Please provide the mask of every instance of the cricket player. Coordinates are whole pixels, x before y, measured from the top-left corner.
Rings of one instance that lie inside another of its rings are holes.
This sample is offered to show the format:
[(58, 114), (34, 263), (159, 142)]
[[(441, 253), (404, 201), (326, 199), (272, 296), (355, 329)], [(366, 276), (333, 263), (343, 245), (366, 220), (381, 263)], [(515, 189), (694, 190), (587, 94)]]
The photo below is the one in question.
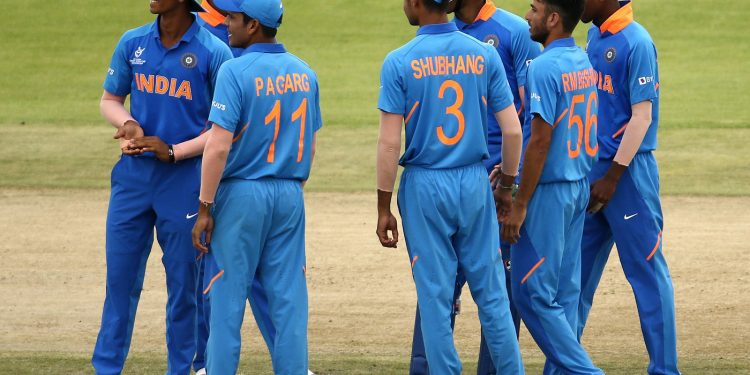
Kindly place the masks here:
[(642, 330), (650, 360), (648, 374), (679, 374), (677, 363), (675, 310), (672, 281), (662, 250), (663, 217), (659, 195), (659, 177), (657, 164), (653, 154), (657, 144), (657, 132), (659, 117), (659, 77), (656, 48), (648, 32), (639, 24), (634, 21), (632, 5), (628, 2), (621, 7), (617, 0), (588, 0), (581, 20), (594, 23), (588, 33), (588, 56), (599, 77), (598, 89), (600, 101), (598, 142), (600, 146), (600, 158), (589, 174), (591, 185), (590, 215), (586, 217), (582, 246), (582, 290), (577, 333), (581, 337), (591, 307), (596, 289), (613, 245), (616, 244), (623, 270), (634, 292)]
[[(97, 374), (120, 374), (129, 349), (132, 330), (148, 257), (152, 248), (154, 228), (163, 253), (162, 262), (165, 268), (168, 297), (166, 310), (168, 362), (167, 374), (189, 374), (195, 352), (196, 280), (196, 252), (191, 245), (191, 231), (198, 207), (200, 157), (206, 136), (201, 134), (208, 116), (216, 78), (221, 64), (232, 57), (228, 47), (196, 23), (193, 11), (203, 11), (197, 2), (183, 0), (160, 0), (150, 2), (150, 12), (158, 16), (155, 22), (126, 32), (115, 49), (104, 85), (104, 93), (100, 105), (103, 116), (118, 130), (114, 137), (122, 140), (123, 155), (112, 170), (112, 186), (106, 225), (106, 256), (107, 272), (106, 291), (101, 326), (91, 362)], [(126, 109), (123, 103), (130, 94), (130, 111)]]
[[(197, 375), (205, 375), (206, 356), (205, 358), (206, 346), (210, 330), (210, 293), (203, 293), (213, 277), (220, 272), (211, 253), (207, 253), (199, 258), (199, 267), (197, 297), (197, 309), (198, 307), (196, 338), (197, 351), (193, 366)], [(268, 301), (265, 291), (258, 277), (256, 277), (251, 288), (250, 305), (260, 332), (269, 350), (272, 351), (275, 331), (268, 312)], [(222, 6), (222, 1), (203, 0), (201, 5), (206, 11), (198, 14), (198, 23), (229, 46), (228, 31), (225, 23), (227, 14), (216, 3)], [(233, 56), (238, 58), (244, 52), (244, 48), (235, 48), (230, 46)]]
[(520, 314), (531, 334), (547, 358), (544, 374), (601, 374), (577, 339), (576, 331), (580, 290), (580, 245), (589, 193), (587, 176), (596, 158), (598, 150), (596, 134), (598, 102), (597, 93), (597, 76), (584, 51), (577, 47), (571, 35), (583, 11), (585, 0), (533, 0), (526, 16), (530, 26), (531, 37), (545, 46), (544, 52), (530, 63), (527, 80), (532, 126), (524, 158), (520, 185), (509, 218), (502, 227), (503, 239), (514, 244), (511, 251), (513, 296)]
[[(527, 22), (520, 17), (495, 6), (491, 0), (457, 0), (452, 2), (453, 8), (448, 10), (456, 15), (453, 21), (461, 31), (492, 46), (500, 55), (513, 96), (516, 109), (525, 135), (530, 127), (530, 120), (527, 107), (524, 102), (527, 69), (528, 63), (541, 53), (541, 45), (531, 40)], [(488, 148), (490, 157), (483, 162), (489, 174), (501, 163), (502, 131), (493, 113), (488, 113)], [(414, 333), (410, 371), (411, 375), (430, 374), (424, 351), (424, 347), (419, 320), (419, 311), (417, 311)], [(520, 319), (514, 306), (510, 286), (510, 244), (501, 242), (506, 288), (509, 296), (511, 312), (517, 336), (519, 331)], [(477, 370), (477, 374), (493, 374), (495, 369), (482, 334)], [(460, 295), (465, 282), (463, 276), (459, 275), (456, 286), (452, 325), (460, 309)]]
[(200, 210), (193, 232), (193, 243), (202, 252), (208, 252), (210, 247), (220, 271), (207, 287), (211, 302), (210, 331), (207, 348), (207, 373), (212, 375), (233, 374), (237, 371), (241, 347), (240, 332), (246, 303), (254, 278), (259, 277), (268, 297), (269, 314), (275, 330), (271, 354), (275, 374), (308, 374), (307, 335), (308, 306), (305, 276), (305, 221), (302, 188), (309, 175), (315, 148), (315, 134), (322, 126), (319, 104), (319, 90), (316, 75), (306, 63), (288, 52), (275, 38), (282, 19), (283, 9), (281, 0), (230, 0), (216, 4), (226, 12), (230, 46), (246, 48), (241, 56), (224, 64), (220, 71), (209, 120), (212, 130), (205, 149), (201, 180)]
[[(398, 163), (405, 167), (398, 196), (399, 209), (403, 218), (408, 250), (417, 291), (426, 356), (434, 374), (461, 374), (462, 367), (455, 348), (451, 328), (451, 315), (458, 269), (465, 276), (479, 309), (479, 315), (498, 374), (516, 374), (524, 372), (516, 339), (506, 291), (501, 279), (502, 267), (499, 251), (497, 215), (486, 169), (482, 162), (490, 157), (487, 147), (488, 109), (496, 117), (505, 138), (501, 179), (505, 187), (512, 185), (517, 172), (522, 140), (521, 127), (502, 63), (494, 48), (458, 31), (455, 23), (448, 23), (447, 12), (453, 0), (404, 0), (404, 11), (411, 25), (420, 25), (416, 38), (387, 56), (382, 67), (379, 106), (381, 117), (377, 170), (378, 182), (378, 237), (383, 247), (395, 247), (398, 241), (397, 221), (389, 211)], [(511, 189), (501, 189), (500, 198), (503, 216), (510, 206)], [(399, 162), (402, 124), (406, 131), (406, 149)]]

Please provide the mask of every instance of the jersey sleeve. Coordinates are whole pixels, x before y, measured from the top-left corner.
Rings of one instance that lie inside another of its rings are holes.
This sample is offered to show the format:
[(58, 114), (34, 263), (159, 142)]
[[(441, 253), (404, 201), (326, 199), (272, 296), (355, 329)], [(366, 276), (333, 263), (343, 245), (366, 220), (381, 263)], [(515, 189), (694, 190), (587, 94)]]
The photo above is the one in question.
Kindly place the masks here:
[(630, 103), (633, 105), (645, 101), (652, 100), (657, 98), (656, 80), (657, 76), (656, 52), (654, 46), (649, 42), (643, 41), (636, 44), (632, 47), (628, 62), (628, 81), (630, 93)]
[(559, 75), (555, 73), (556, 69), (548, 64), (542, 64), (537, 60), (530, 64), (528, 75), (528, 83), (527, 81), (530, 102), (529, 106), (531, 114), (540, 116), (543, 120), (552, 126), (555, 121), (556, 110), (560, 92), (558, 79)]
[(242, 96), (240, 85), (229, 66), (224, 65), (219, 69), (216, 83), (216, 87), (209, 116), (209, 123), (217, 125), (229, 131), (234, 132), (240, 123), (241, 106)]
[(514, 98), (510, 88), (503, 64), (499, 55), (494, 48), (487, 46), (490, 51), (487, 55), (488, 60), (486, 65), (488, 76), (488, 96), (487, 101), (488, 107), (493, 114), (502, 110), (513, 104)]
[(398, 59), (393, 55), (388, 55), (383, 64), (381, 71), (381, 84), (379, 94), (378, 108), (384, 112), (402, 115), (406, 113), (406, 94), (404, 80), (398, 65)]
[(127, 33), (119, 41), (112, 56), (109, 68), (103, 86), (104, 90), (116, 96), (126, 96), (130, 94), (132, 85), (133, 77), (131, 66), (128, 59), (127, 42)]
[(512, 52), (514, 68), (517, 83), (519, 87), (526, 86), (526, 83), (528, 67), (533, 59), (540, 55), (542, 48), (540, 44), (531, 40), (529, 33), (524, 30), (523, 32), (519, 31), (515, 32), (512, 37)]
[(209, 69), (209, 91), (210, 95), (214, 94), (216, 87), (217, 79), (219, 70), (223, 63), (233, 58), (232, 53), (228, 46), (222, 43), (216, 43), (214, 48), (211, 54), (211, 59)]
[(316, 78), (315, 87), (314, 100), (313, 113), (315, 114), (314, 118), (313, 127), (313, 131), (316, 132), (322, 128), (323, 124), (322, 120), (322, 116), (320, 106), (320, 99), (319, 86)]

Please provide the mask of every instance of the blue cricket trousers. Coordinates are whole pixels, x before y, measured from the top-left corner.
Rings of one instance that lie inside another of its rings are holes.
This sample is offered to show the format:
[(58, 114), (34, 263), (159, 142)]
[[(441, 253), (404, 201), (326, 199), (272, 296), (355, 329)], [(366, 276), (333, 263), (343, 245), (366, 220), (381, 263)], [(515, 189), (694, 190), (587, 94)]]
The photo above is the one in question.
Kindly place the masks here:
[[(623, 271), (634, 292), (642, 330), (650, 360), (648, 374), (679, 374), (677, 362), (675, 308), (672, 281), (662, 250), (663, 218), (659, 196), (659, 177), (657, 164), (652, 152), (638, 153), (619, 180), (615, 193), (605, 208), (598, 213), (586, 217), (582, 246), (582, 290), (577, 333), (580, 339), (593, 302), (594, 295), (613, 245), (616, 244)], [(610, 167), (612, 160), (599, 160), (590, 173), (589, 178), (592, 182), (602, 177)]]
[(192, 215), (197, 213), (201, 163), (199, 157), (172, 164), (168, 164), (149, 157), (122, 156), (112, 170), (111, 191), (106, 228), (106, 261), (107, 265), (106, 290), (101, 326), (92, 358), (92, 364), (97, 374), (118, 374), (122, 371), (129, 349), (137, 307), (143, 283), (147, 260), (152, 247), (155, 227), (157, 239), (163, 251), (162, 262), (165, 268), (168, 297), (166, 309), (166, 341), (168, 352), (168, 363), (167, 374), (189, 374), (196, 347), (194, 331), (196, 312), (196, 260), (197, 252), (192, 245), (191, 233), (195, 219)]

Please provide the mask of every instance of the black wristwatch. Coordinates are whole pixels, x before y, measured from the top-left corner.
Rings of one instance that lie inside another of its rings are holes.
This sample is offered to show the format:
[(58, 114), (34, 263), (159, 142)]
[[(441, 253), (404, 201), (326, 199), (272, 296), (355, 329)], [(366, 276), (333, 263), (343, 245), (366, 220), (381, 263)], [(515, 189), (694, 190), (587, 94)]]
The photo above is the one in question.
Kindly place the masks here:
[(176, 163), (176, 162), (173, 145), (169, 144), (171, 145), (168, 145), (168, 152), (169, 162), (172, 163)]

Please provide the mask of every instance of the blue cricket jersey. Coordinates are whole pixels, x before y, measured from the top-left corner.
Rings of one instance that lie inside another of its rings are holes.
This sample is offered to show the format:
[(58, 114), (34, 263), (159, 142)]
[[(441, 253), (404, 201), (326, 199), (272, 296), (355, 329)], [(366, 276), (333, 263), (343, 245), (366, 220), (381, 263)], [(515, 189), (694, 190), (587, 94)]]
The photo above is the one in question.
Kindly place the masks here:
[(576, 46), (573, 38), (557, 39), (547, 46), (543, 53), (530, 64), (528, 75), (528, 81), (530, 101), (530, 111), (533, 116), (538, 116), (553, 127), (552, 140), (539, 183), (567, 181), (575, 181), (585, 178), (590, 170), (597, 156), (598, 147), (597, 140), (597, 113), (599, 106), (597, 94), (597, 75), (583, 50)]
[(219, 67), (232, 56), (227, 46), (196, 22), (192, 24), (181, 40), (170, 49), (166, 49), (161, 42), (157, 17), (154, 22), (126, 32), (117, 45), (103, 86), (106, 91), (117, 96), (130, 96), (130, 111), (135, 120), (140, 123), (146, 136), (157, 136), (168, 144), (176, 144), (196, 137), (204, 130), (209, 111)]
[(493, 47), (458, 31), (454, 23), (421, 26), (413, 40), (388, 55), (384, 61), (381, 73), (381, 86), (378, 106), (381, 111), (405, 115), (406, 149), (400, 160), (402, 166), (417, 166), (434, 169), (462, 167), (481, 162), (489, 157), (487, 146), (487, 112), (497, 112), (513, 104), (513, 97), (499, 56)]
[[(225, 17), (208, 2), (204, 0), (201, 5), (206, 11), (197, 14), (199, 24), (225, 43), (225, 44), (229, 45), (228, 34), (228, 28), (224, 23)], [(234, 57), (239, 57), (245, 49), (239, 48), (229, 47)]]
[[(519, 92), (519, 87), (526, 86), (527, 69), (530, 62), (540, 54), (542, 49), (541, 45), (531, 40), (528, 23), (520, 17), (495, 6), (493, 2), (488, 0), (482, 8), (473, 22), (468, 25), (457, 18), (453, 19), (459, 30), (494, 47), (500, 56), (514, 100), (514, 104), (519, 116), (524, 135), (524, 140), (527, 140), (530, 129), (530, 118), (528, 114), (528, 106), (524, 104), (523, 100)], [(488, 170), (501, 162), (501, 154), (502, 136), (500, 127), (493, 113), (488, 113), (488, 128), (490, 157), (484, 162)]]
[(259, 43), (246, 48), (241, 57), (229, 61), (221, 67), (210, 115), (208, 121), (234, 133), (234, 139), (222, 179), (242, 179), (253, 180), (267, 178), (307, 180), (310, 171), (312, 158), (312, 146), (314, 134), (322, 127), (319, 99), (319, 89), (316, 74), (304, 61), (286, 51), (283, 45)]
[(628, 3), (621, 8), (599, 27), (594, 26), (589, 30), (587, 52), (592, 65), (599, 75), (598, 85), (600, 102), (598, 139), (601, 147), (600, 154), (601, 159), (612, 159), (618, 150), (625, 128), (632, 116), (632, 105), (645, 101), (651, 101), (653, 105), (652, 122), (638, 151), (645, 152), (655, 150), (657, 146), (657, 131), (659, 119), (659, 77), (656, 48), (650, 35), (642, 26), (633, 20), (632, 4)]

